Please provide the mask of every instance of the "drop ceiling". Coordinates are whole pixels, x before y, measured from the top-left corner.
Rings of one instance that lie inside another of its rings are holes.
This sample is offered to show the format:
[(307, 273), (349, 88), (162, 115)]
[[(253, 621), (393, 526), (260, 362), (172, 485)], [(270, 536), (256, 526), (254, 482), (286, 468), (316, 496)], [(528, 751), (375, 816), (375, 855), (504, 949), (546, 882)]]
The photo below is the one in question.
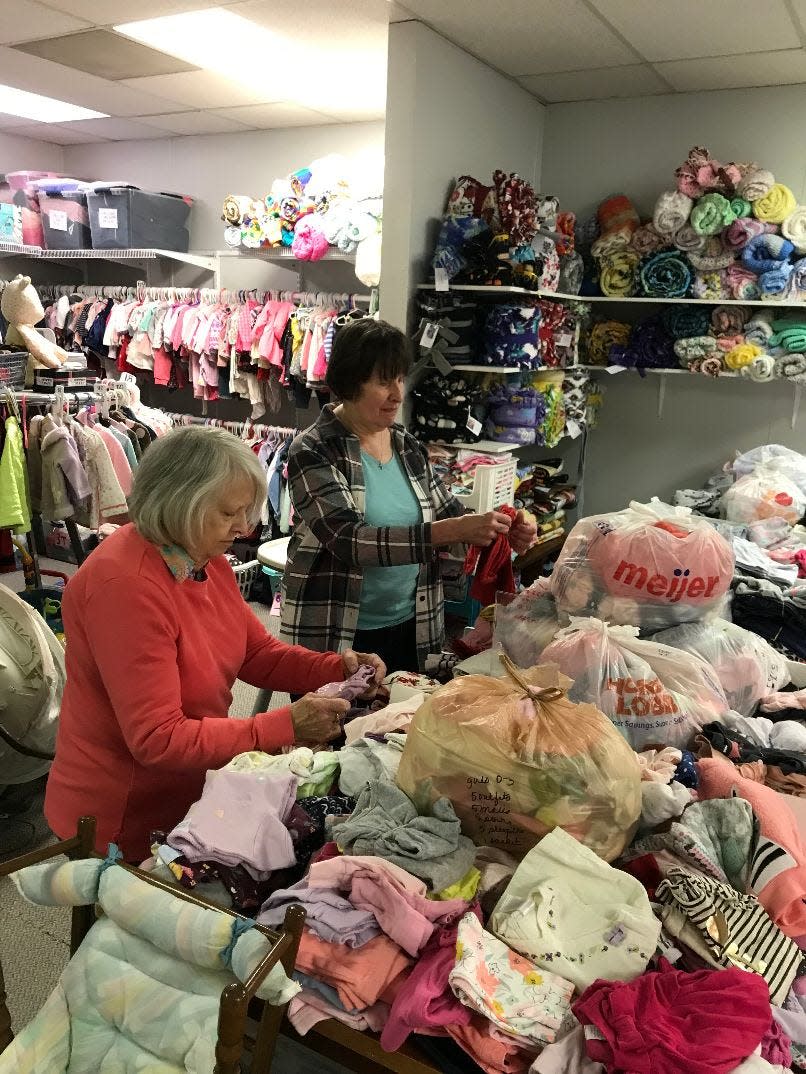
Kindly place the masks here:
[[(114, 32), (115, 24), (221, 6), (265, 28), (300, 34), (311, 47), (341, 56), (348, 69), (374, 72), (382, 80), (389, 22), (419, 19), (515, 81), (545, 103), (788, 84), (806, 83), (806, 0), (568, 0), (506, 0), (492, 7), (488, 0), (306, 0), (304, 5), (288, 0), (42, 0), (8, 0), (0, 26), (0, 81), (106, 113), (111, 117), (60, 124), (41, 124), (0, 114), (0, 129), (65, 144), (316, 125), (383, 118), (382, 91), (363, 105), (326, 94), (311, 107), (294, 102), (292, 86), (283, 100), (173, 57), (167, 41), (164, 52), (139, 44)], [(251, 55), (248, 41), (226, 42), (247, 65), (271, 63), (271, 57)]]

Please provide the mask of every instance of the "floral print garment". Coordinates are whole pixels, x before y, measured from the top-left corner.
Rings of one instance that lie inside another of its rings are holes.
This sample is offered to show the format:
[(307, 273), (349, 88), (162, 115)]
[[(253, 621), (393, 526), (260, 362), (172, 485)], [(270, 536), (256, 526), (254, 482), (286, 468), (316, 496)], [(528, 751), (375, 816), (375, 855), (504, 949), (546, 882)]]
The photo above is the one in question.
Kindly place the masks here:
[(548, 971), (541, 970), (486, 931), (474, 914), (466, 914), (459, 923), (455, 964), (449, 978), (451, 988), (458, 999), (490, 1020), (503, 1031), (539, 1045), (554, 1043), (561, 1025), (570, 1015), (570, 1001), (574, 987), (572, 983)]

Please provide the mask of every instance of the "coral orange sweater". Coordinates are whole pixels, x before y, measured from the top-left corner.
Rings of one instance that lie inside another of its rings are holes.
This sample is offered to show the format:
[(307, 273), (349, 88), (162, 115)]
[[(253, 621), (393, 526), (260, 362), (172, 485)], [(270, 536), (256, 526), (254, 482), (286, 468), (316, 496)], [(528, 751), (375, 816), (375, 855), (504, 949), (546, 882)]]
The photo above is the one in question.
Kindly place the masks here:
[(70, 837), (81, 814), (97, 817), (97, 849), (105, 852), (108, 842), (117, 842), (129, 862), (148, 857), (150, 830), (172, 828), (200, 796), (206, 770), (223, 766), (238, 753), (255, 749), (273, 753), (294, 740), (289, 706), (248, 719), (227, 719), (236, 678), (258, 687), (305, 693), (344, 676), (340, 656), (287, 645), (269, 635), (241, 597), (232, 570), (222, 556), (208, 564), (206, 581), (176, 581), (156, 547), (139, 536), (132, 526), (125, 526), (96, 549), (66, 587), (62, 609), (67, 639), (67, 683), (62, 704), (55, 759), (48, 782), (45, 811), (50, 826), (60, 838)]

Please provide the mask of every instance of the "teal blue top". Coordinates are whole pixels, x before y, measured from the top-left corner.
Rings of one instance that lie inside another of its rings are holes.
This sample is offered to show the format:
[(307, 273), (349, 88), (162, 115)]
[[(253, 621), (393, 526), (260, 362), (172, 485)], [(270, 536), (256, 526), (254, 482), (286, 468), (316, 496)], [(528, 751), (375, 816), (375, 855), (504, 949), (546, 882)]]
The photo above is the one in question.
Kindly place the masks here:
[[(396, 566), (364, 567), (362, 574), (362, 588), (358, 620), (358, 629), (371, 630), (395, 626), (414, 617), (417, 581), (420, 569), (419, 563)], [(411, 526), (422, 522), (422, 513), (419, 502), (397, 452), (393, 453), (392, 460), (382, 465), (372, 456), (361, 451), (365, 486), (365, 523), (373, 527), (396, 526)]]

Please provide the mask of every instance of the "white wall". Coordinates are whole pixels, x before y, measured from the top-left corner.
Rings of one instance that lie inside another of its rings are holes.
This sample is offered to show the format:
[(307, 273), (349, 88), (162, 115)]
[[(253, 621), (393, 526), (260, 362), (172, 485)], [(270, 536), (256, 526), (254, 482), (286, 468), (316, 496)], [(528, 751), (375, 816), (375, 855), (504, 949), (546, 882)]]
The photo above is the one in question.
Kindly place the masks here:
[[(756, 160), (792, 188), (799, 200), (806, 200), (806, 140), (792, 134), (792, 122), (806, 110), (806, 86), (781, 87), (555, 105), (548, 107), (543, 152), (542, 189), (560, 195), (562, 206), (588, 216), (607, 195), (622, 191), (632, 198), (645, 218), (650, 215), (658, 192), (674, 187), (674, 171), (693, 145), (707, 146), (719, 160)], [(605, 380), (606, 392), (598, 428), (591, 433), (586, 471), (585, 514), (620, 508), (632, 498), (644, 499), (654, 494), (669, 496), (678, 487), (695, 487), (737, 450), (775, 441), (806, 452), (806, 414), (791, 428), (793, 388), (782, 384), (763, 386), (727, 379), (713, 383), (702, 377), (668, 376), (663, 418), (657, 419), (658, 378), (622, 374)], [(616, 305), (607, 310), (618, 316)]]
[(453, 178), (467, 173), (489, 183), (495, 168), (505, 168), (533, 181), (539, 176), (545, 108), (517, 85), (452, 44), (421, 23), (412, 21), (390, 24), (387, 90), (385, 200), (381, 303), (384, 318), (406, 329), (409, 299), (417, 283), (423, 282)]
[(23, 170), (40, 170), (61, 171), (64, 165), (64, 150), (62, 146), (4, 132), (0, 134), (0, 174)]

